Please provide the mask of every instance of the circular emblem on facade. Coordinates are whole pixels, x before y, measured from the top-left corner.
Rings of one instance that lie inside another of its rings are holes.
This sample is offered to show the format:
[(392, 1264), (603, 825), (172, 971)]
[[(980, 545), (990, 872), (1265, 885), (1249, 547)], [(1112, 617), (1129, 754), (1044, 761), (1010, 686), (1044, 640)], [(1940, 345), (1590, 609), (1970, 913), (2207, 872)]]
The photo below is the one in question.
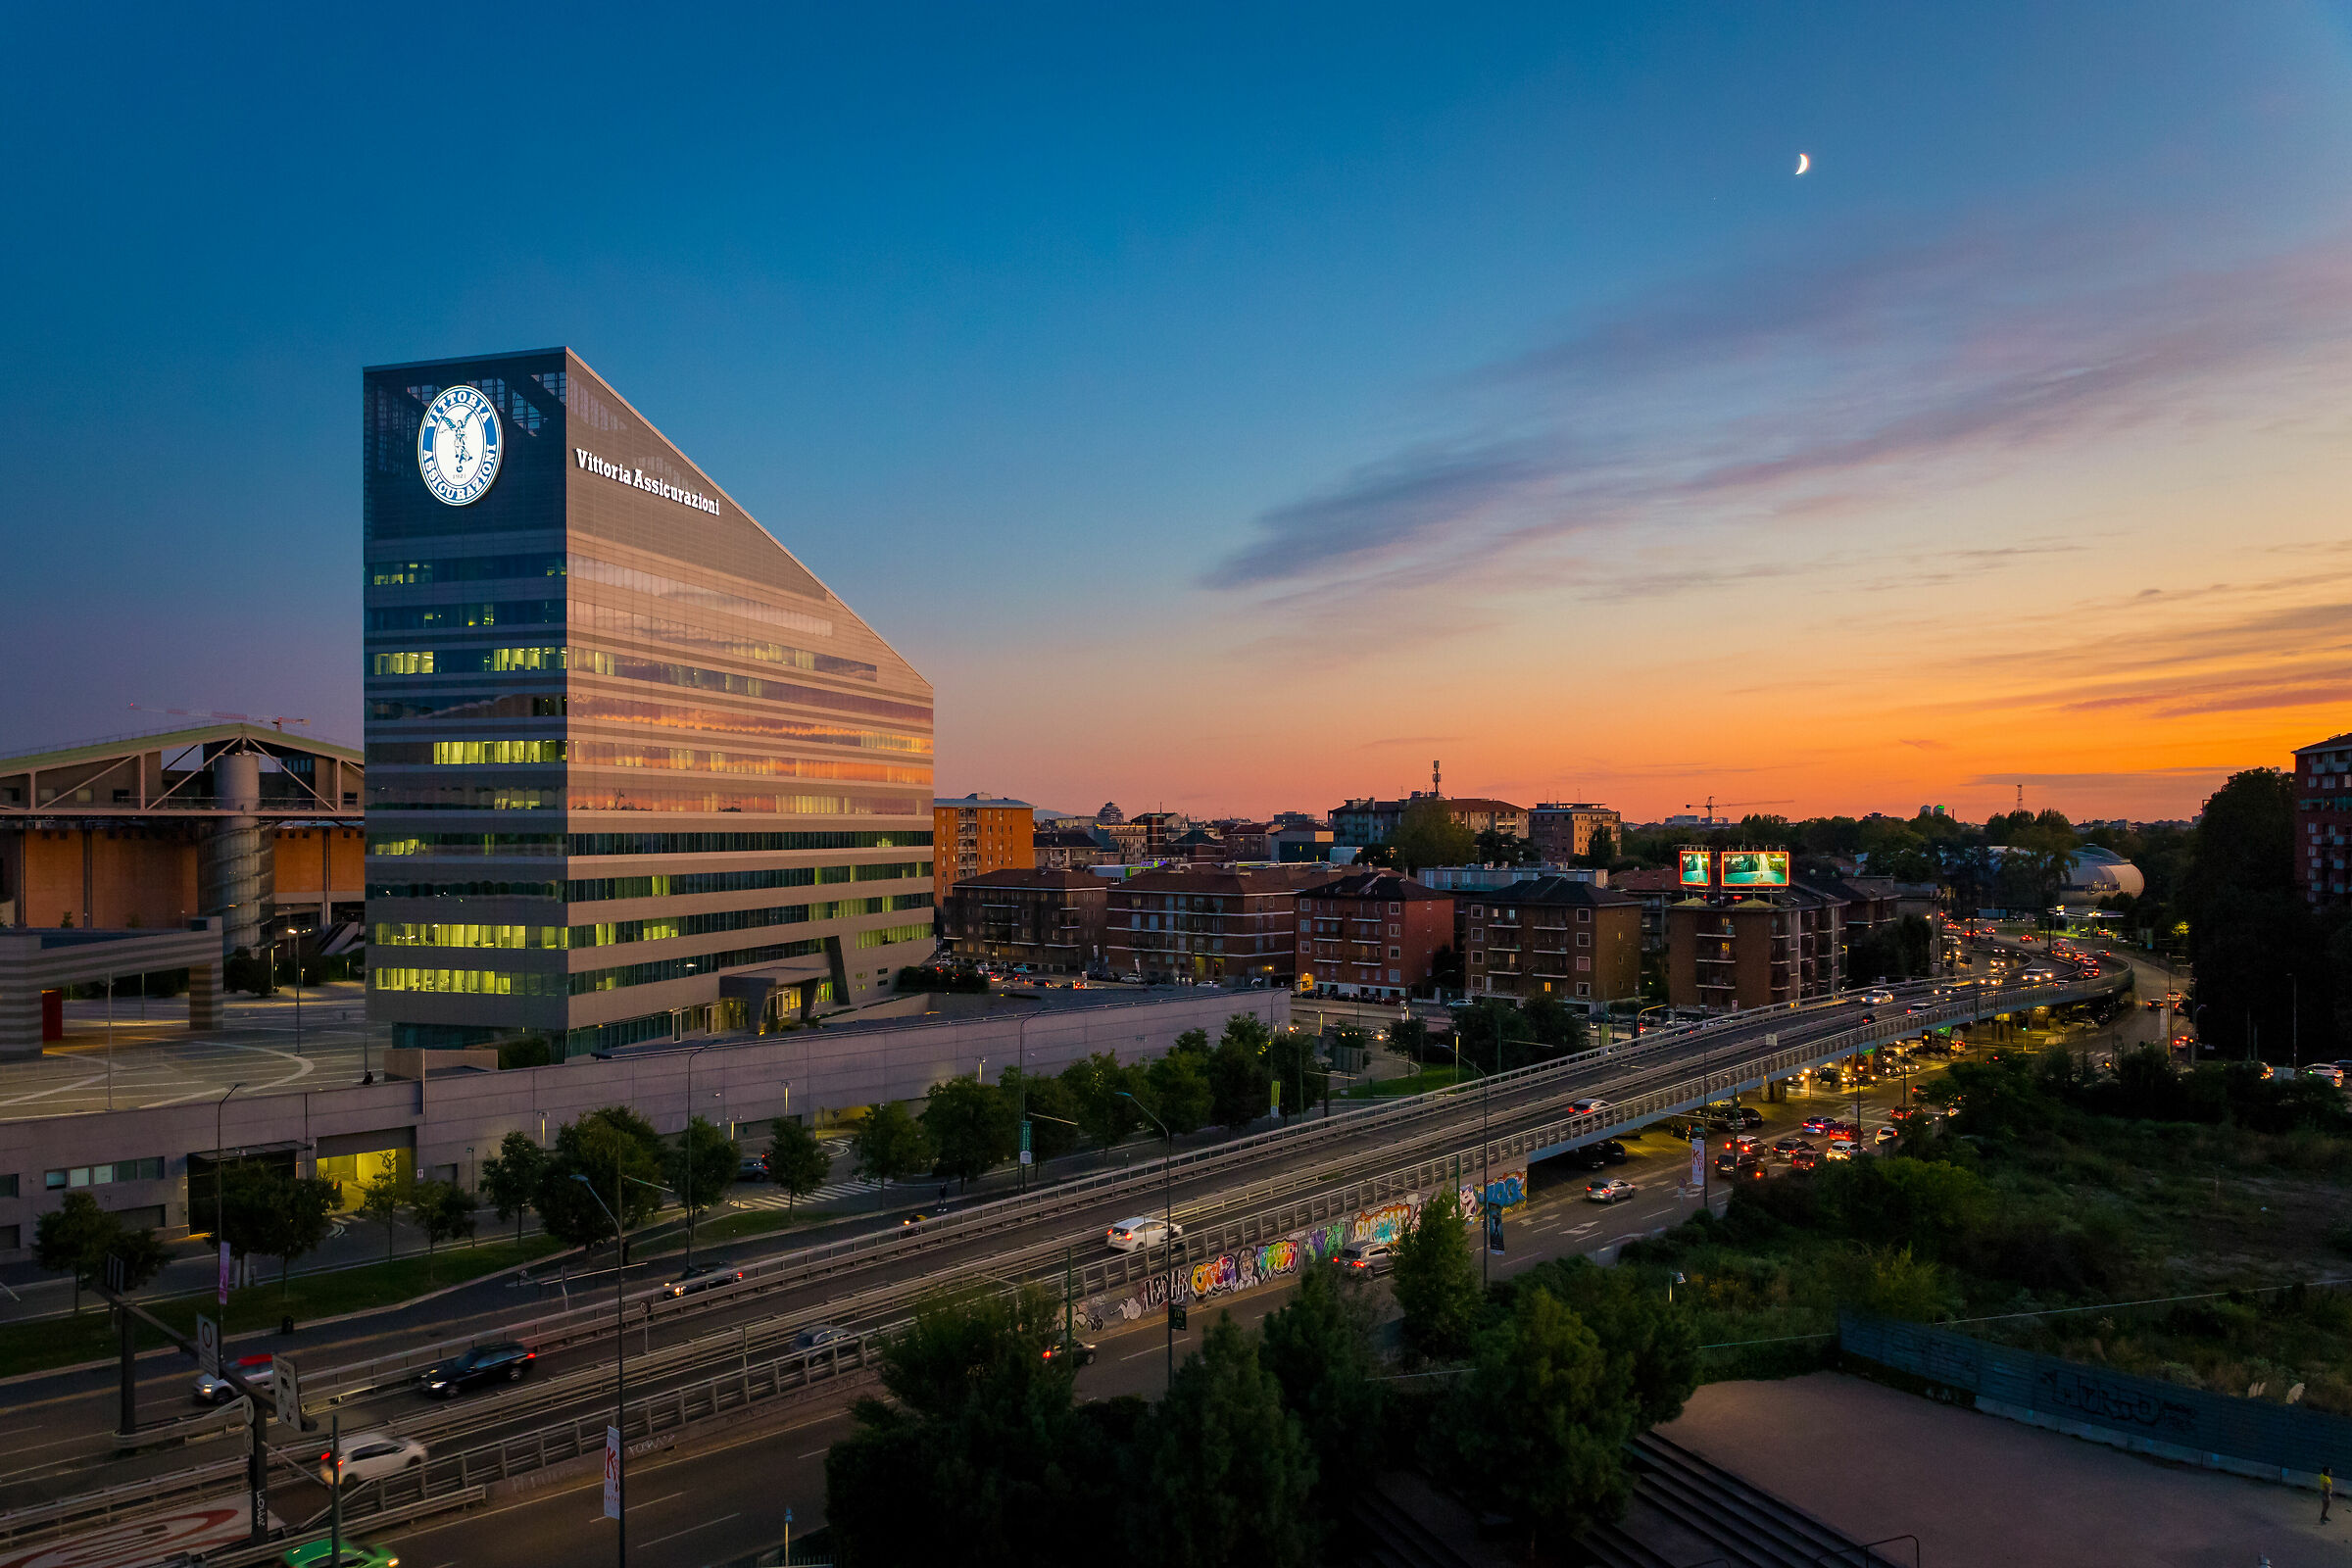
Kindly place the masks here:
[(491, 485), (499, 468), (503, 450), (502, 429), (494, 407), (481, 391), (471, 385), (454, 385), (441, 392), (426, 410), (417, 437), (417, 463), (422, 479), (437, 498), (447, 505), (465, 506), (479, 498)]

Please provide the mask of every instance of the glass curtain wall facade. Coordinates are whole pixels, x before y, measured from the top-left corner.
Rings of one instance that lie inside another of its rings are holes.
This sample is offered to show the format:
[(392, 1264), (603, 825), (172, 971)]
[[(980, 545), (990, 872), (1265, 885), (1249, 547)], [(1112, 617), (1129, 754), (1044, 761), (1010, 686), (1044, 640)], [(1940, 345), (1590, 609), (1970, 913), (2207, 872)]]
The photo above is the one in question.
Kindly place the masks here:
[(770, 1024), (881, 995), (898, 967), (932, 951), (932, 693), (925, 679), (568, 350), (369, 368), (363, 374), (369, 1016), (393, 1024), (395, 1045), (450, 1049), (541, 1035), (558, 1057), (654, 1039)]

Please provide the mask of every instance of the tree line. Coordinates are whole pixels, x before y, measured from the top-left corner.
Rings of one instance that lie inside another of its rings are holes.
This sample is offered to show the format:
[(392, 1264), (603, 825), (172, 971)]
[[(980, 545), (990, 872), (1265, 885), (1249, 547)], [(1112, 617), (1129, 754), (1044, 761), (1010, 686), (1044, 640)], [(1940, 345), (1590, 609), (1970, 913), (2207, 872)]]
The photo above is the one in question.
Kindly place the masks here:
[(1023, 1119), (1030, 1123), (1032, 1156), (1042, 1163), (1085, 1147), (1112, 1148), (1140, 1130), (1184, 1137), (1207, 1125), (1243, 1126), (1272, 1112), (1280, 1084), (1280, 1103), (1294, 1112), (1318, 1103), (1328, 1096), (1330, 1071), (1316, 1054), (1316, 1036), (1270, 1029), (1250, 1013), (1233, 1014), (1215, 1043), (1201, 1028), (1185, 1031), (1164, 1054), (1123, 1064), (1111, 1053), (1096, 1053), (1049, 1076), (1007, 1067), (993, 1086), (968, 1073), (931, 1087), (919, 1112), (892, 1101), (875, 1106), (852, 1138), (857, 1171), (885, 1184), (925, 1174), (962, 1186), (1017, 1156)]
[(1621, 1450), (1630, 1435), (1677, 1415), (1696, 1380), (1696, 1336), (1656, 1280), (1636, 1269), (1603, 1270), (1582, 1259), (1546, 1263), (1482, 1291), (1459, 1214), (1444, 1199), (1427, 1205), (1398, 1248), (1395, 1297), (1404, 1312), (1401, 1350), (1382, 1332), (1375, 1296), (1325, 1262), (1301, 1276), (1294, 1298), (1250, 1333), (1220, 1311), (1157, 1402), (1132, 1396), (1078, 1402), (1071, 1356), (1051, 1353), (1062, 1340), (1065, 1307), (1035, 1288), (1010, 1298), (933, 1299), (882, 1352), (883, 1398), (859, 1401), (855, 1431), (827, 1453), (829, 1536), (838, 1561), (851, 1566), (948, 1559), (984, 1565), (1123, 1561), (1190, 1567), (1203, 1562), (1312, 1563), (1339, 1545), (1358, 1501), (1383, 1468), (1416, 1467), (1483, 1511), (1509, 1518), (1529, 1547), (1556, 1549), (1581, 1526), (1619, 1513), (1627, 1491)]

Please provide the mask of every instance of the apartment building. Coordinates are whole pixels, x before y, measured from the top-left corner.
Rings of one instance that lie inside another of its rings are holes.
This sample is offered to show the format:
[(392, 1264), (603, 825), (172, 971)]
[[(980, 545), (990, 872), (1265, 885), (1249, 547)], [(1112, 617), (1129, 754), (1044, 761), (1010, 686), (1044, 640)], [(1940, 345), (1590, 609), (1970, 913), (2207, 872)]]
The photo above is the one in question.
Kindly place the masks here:
[(974, 793), (965, 797), (933, 800), (934, 875), (936, 896), (943, 900), (956, 883), (1004, 869), (1026, 869), (1035, 865), (1035, 809), (1029, 803)]
[(1640, 996), (1642, 906), (1636, 899), (1592, 881), (1557, 875), (1524, 879), (1505, 888), (1465, 893), (1455, 900), (1458, 938), (1468, 992), (1524, 1000), (1538, 996), (1597, 1005)]
[(1297, 923), (1298, 986), (1335, 995), (1392, 1000), (1426, 991), (1434, 977), (1436, 955), (1454, 941), (1454, 900), (1393, 871), (1367, 871), (1345, 875), (1299, 892)]
[(1113, 971), (1159, 983), (1183, 981), (1289, 985), (1298, 971), (1296, 944), (1297, 901), (1302, 892), (1331, 880), (1331, 870), (1317, 867), (1251, 869), (1201, 866), (1150, 870), (1110, 885), (1103, 946)]
[(980, 962), (1021, 965), (1055, 972), (1081, 973), (1102, 960), (1109, 882), (1083, 870), (1032, 868), (997, 870), (956, 884), (941, 906), (941, 934), (958, 958)]
[(1527, 836), (1544, 860), (1566, 863), (1592, 854), (1593, 834), (1605, 831), (1612, 845), (1623, 845), (1623, 824), (1619, 811), (1590, 803), (1543, 803), (1529, 810)]
[(2298, 749), (2294, 754), (2296, 798), (2294, 874), (2306, 900), (2315, 907), (2335, 907), (2352, 901), (2352, 871), (2347, 871), (2347, 835), (2352, 833), (2352, 732)]

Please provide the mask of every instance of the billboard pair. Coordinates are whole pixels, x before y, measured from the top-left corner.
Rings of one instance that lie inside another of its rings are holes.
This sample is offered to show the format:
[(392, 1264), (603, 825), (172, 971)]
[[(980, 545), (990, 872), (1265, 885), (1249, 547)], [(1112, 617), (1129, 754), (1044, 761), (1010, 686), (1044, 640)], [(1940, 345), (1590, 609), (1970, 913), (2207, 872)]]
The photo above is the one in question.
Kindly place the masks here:
[(1680, 884), (1687, 888), (1786, 888), (1790, 881), (1790, 855), (1787, 850), (1726, 850), (1685, 849), (1679, 852)]

